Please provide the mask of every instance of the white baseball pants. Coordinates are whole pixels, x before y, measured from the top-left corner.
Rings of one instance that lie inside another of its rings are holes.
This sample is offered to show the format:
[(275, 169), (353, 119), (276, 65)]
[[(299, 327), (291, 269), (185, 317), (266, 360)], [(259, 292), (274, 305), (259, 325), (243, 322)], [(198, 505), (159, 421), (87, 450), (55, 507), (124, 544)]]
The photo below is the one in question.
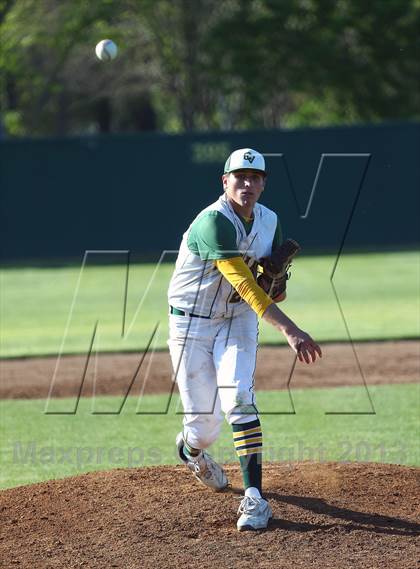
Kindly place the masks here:
[(208, 447), (216, 440), (220, 432), (224, 413), (229, 424), (248, 422), (257, 419), (257, 410), (255, 406), (254, 381), (258, 335), (258, 320), (256, 315), (251, 309), (229, 319), (220, 318), (211, 319), (174, 315), (169, 315), (169, 346), (172, 363), (184, 411), (184, 437), (192, 447), (200, 449)]

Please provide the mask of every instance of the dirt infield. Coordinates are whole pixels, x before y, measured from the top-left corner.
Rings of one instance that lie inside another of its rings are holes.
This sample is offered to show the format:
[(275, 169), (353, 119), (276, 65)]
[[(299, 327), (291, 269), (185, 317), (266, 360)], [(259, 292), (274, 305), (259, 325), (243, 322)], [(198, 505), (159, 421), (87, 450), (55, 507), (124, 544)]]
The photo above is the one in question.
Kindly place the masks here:
[[(363, 377), (368, 385), (387, 383), (407, 383), (419, 381), (420, 344), (415, 341), (379, 342), (355, 343), (354, 348), (349, 344), (327, 344), (323, 346), (324, 358), (312, 367), (297, 362), (290, 384), (291, 388), (308, 387), (331, 387), (345, 385), (363, 385)], [(136, 396), (142, 391), (146, 394), (169, 392), (172, 384), (170, 359), (167, 352), (159, 352), (146, 355), (138, 372), (139, 364), (142, 360), (142, 354), (102, 354), (98, 359), (97, 368), (96, 395), (120, 395), (125, 394), (131, 382), (135, 378), (130, 394)], [(49, 391), (57, 361), (57, 357), (1, 360), (0, 398), (45, 398)], [(264, 347), (259, 349), (256, 376), (256, 389), (285, 389), (291, 372), (294, 358), (289, 347)], [(81, 385), (87, 356), (66, 356), (61, 359), (56, 380), (52, 392), (53, 397), (76, 396)], [(82, 396), (92, 396), (94, 381), (94, 359), (92, 357), (81, 392)]]
[(420, 472), (414, 468), (374, 464), (321, 464), (303, 463), (293, 465), (267, 465), (265, 471), (265, 492), (273, 508), (274, 517), (267, 531), (238, 533), (236, 529), (236, 512), (240, 499), (240, 479), (237, 467), (227, 466), (232, 485), (225, 493), (217, 494), (197, 483), (184, 466), (118, 470), (96, 473), (1, 491), (1, 522), (4, 530), (0, 545), (1, 568), (122, 568), (198, 567), (202, 568), (268, 568), (387, 569), (414, 569), (417, 565), (420, 542), (419, 494)]
[[(264, 490), (273, 508), (274, 517), (267, 531), (238, 533), (236, 529), (236, 512), (242, 492), (239, 466), (226, 466), (231, 485), (225, 492), (217, 495), (195, 481), (184, 466), (173, 466), (94, 472), (75, 477), (0, 491), (0, 522), (4, 530), (0, 539), (0, 568), (122, 568), (199, 567), (203, 569), (225, 568), (334, 569), (413, 569), (418, 566), (420, 539), (420, 469), (384, 464), (284, 463), (264, 465)], [(354, 385), (390, 383), (409, 383), (419, 380), (419, 344), (415, 341), (362, 343), (354, 345), (356, 356), (349, 344), (328, 344), (323, 347), (325, 357), (315, 366), (296, 365), (291, 381), (291, 388)], [(162, 352), (145, 357), (138, 373), (141, 354), (107, 354), (98, 358), (96, 385), (90, 365), (80, 395), (89, 397), (95, 384), (97, 394), (122, 395), (135, 377), (132, 395), (166, 392), (171, 388), (171, 369), (168, 353)], [(0, 398), (42, 398), (47, 397), (57, 358), (2, 360)], [(256, 379), (257, 389), (285, 389), (292, 370), (293, 356), (288, 348), (265, 348), (259, 350)], [(56, 397), (73, 396), (80, 388), (86, 357), (70, 356), (63, 358), (52, 394)]]

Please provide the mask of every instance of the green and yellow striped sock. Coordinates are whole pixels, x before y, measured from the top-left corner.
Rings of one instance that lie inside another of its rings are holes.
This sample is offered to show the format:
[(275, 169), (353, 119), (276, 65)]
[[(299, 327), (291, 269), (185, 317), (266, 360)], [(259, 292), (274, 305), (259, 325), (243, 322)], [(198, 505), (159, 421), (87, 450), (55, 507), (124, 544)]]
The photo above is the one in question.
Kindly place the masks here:
[(259, 419), (246, 423), (232, 425), (235, 449), (239, 459), (242, 473), (245, 490), (250, 487), (255, 487), (262, 493), (262, 431)]

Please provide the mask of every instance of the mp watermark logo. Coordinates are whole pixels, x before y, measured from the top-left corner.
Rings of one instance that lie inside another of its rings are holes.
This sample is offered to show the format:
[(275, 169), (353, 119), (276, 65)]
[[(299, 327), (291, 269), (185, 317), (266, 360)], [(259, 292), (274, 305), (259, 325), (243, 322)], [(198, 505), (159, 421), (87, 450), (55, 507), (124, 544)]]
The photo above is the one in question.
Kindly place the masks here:
[[(178, 251), (166, 250), (162, 252), (147, 283), (142, 283), (142, 293), (132, 313), (131, 321), (128, 317), (128, 295), (130, 278), (130, 250), (107, 251), (87, 250), (84, 256), (69, 313), (44, 410), (44, 414), (73, 415), (77, 413), (88, 370), (93, 376), (92, 406), (91, 413), (104, 415), (108, 414), (117, 415), (121, 413), (135, 382), (141, 381), (142, 385), (135, 414), (143, 415), (168, 414), (175, 394), (177, 368), (168, 380), (169, 387), (166, 400), (160, 404), (160, 408), (152, 411), (142, 408), (141, 399), (153, 370), (153, 355), (158, 347), (166, 343), (167, 338), (163, 338), (162, 319), (167, 318), (166, 298), (159, 304), (155, 322), (148, 331), (148, 339), (133, 364), (132, 371), (120, 398), (115, 398), (115, 407), (103, 409), (96, 395), (96, 387), (101, 380), (101, 327), (106, 327), (107, 315), (99, 313), (88, 323), (84, 312), (83, 292), (87, 284), (86, 273), (88, 268), (99, 260), (117, 263), (121, 267), (120, 281), (115, 285), (122, 300), (121, 313), (121, 333), (115, 340), (113, 351), (118, 352), (124, 351), (128, 339), (132, 335), (134, 326), (150, 308), (155, 283), (162, 278), (164, 264), (175, 261)], [(337, 306), (337, 312), (348, 337), (348, 341), (365, 395), (363, 409), (328, 409), (323, 412), (327, 415), (375, 415), (375, 408), (351, 334), (347, 319), (334, 280), (347, 237), (362, 190), (371, 157), (369, 153), (322, 153), (307, 202), (301, 207), (284, 153), (263, 153), (266, 158), (273, 158), (285, 171), (299, 216), (303, 220), (310, 219), (318, 194), (322, 193), (321, 173), (329, 161), (350, 161), (355, 168), (353, 193), (345, 207), (339, 200), (333, 205), (336, 211), (343, 207), (349, 208), (339, 213), (343, 222), (341, 227), (334, 226), (335, 235), (332, 241), (339, 244), (331, 269), (325, 277), (326, 286), (330, 286)], [(66, 378), (62, 355), (67, 352), (73, 328), (90, 326), (91, 333), (87, 339), (85, 360), (72, 372), (78, 374), (79, 382), (75, 386), (73, 396), (59, 402), (58, 384)], [(292, 383), (297, 361), (296, 356), (291, 362), (286, 385), (289, 405), (287, 409), (280, 409), (264, 413), (275, 415), (297, 415), (292, 389)], [(217, 387), (210, 407), (203, 410), (204, 414), (212, 414), (217, 396)], [(248, 250), (243, 254), (252, 259), (252, 251)], [(189, 336), (189, 327), (185, 333), (184, 344)], [(177, 414), (184, 413), (178, 404)], [(204, 266), (199, 287), (204, 279)]]
[[(36, 440), (30, 441), (13, 441), (11, 451), (11, 463), (18, 465), (49, 466), (54, 465), (74, 466), (78, 469), (82, 468), (115, 466), (134, 467), (149, 465), (161, 465), (179, 461), (177, 450), (172, 448), (169, 454), (164, 453), (161, 448), (150, 446), (120, 446), (116, 445), (111, 447), (85, 445), (59, 446), (39, 444)], [(323, 463), (331, 461), (342, 463), (359, 462), (374, 462), (404, 464), (408, 461), (408, 450), (404, 441), (399, 440), (373, 443), (363, 439), (353, 441), (349, 439), (334, 441), (321, 441), (315, 445), (310, 445), (302, 439), (298, 439), (285, 446), (268, 445), (263, 446), (264, 460), (288, 464), (299, 463), (303, 461), (309, 461), (317, 463)], [(211, 452), (214, 459), (219, 463), (237, 463), (236, 451), (231, 446), (214, 445)]]
[(16, 441), (13, 443), (12, 460), (13, 464), (50, 465), (74, 465), (78, 467), (105, 465), (122, 465), (130, 467), (139, 466), (143, 466), (147, 464), (160, 464), (162, 460), (162, 454), (160, 449), (156, 447), (143, 448), (138, 446), (128, 447), (114, 446), (109, 448), (101, 446), (67, 446), (39, 445), (37, 441), (32, 441), (26, 442)]

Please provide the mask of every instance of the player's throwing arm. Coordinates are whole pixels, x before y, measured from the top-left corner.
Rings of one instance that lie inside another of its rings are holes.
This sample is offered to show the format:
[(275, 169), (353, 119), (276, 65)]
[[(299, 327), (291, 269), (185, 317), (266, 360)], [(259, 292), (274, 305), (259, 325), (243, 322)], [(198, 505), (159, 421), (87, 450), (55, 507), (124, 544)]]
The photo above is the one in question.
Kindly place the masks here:
[(283, 333), (292, 349), (294, 350), (298, 358), (301, 362), (305, 361), (307, 363), (315, 362), (317, 356), (322, 358), (322, 352), (320, 346), (312, 339), (310, 335), (300, 329), (287, 317), (285, 313), (280, 310), (275, 304), (271, 304), (266, 310), (263, 315), (263, 319), (272, 325)]
[(315, 362), (317, 356), (322, 357), (321, 348), (308, 334), (298, 328), (275, 304), (285, 298), (287, 281), (290, 277), (289, 269), (293, 259), (300, 250), (299, 244), (295, 241), (291, 239), (287, 239), (284, 243), (275, 248), (271, 255), (265, 258), (261, 259), (260, 264), (261, 271), (257, 278), (257, 283), (273, 301), (262, 314), (262, 318), (282, 332), (285, 336), (290, 346), (297, 354), (299, 360), (308, 363)]
[(273, 512), (262, 488), (262, 468), (263, 436), (254, 387), (254, 376), (258, 344), (258, 318), (264, 319), (283, 333), (301, 362), (311, 363), (321, 356), (321, 349), (311, 337), (296, 326), (275, 304), (285, 299), (290, 263), (300, 248), (296, 242), (289, 239), (283, 242), (280, 222), (276, 213), (258, 202), (265, 187), (267, 174), (263, 155), (249, 147), (234, 151), (227, 159), (222, 177), (223, 195), (197, 214), (183, 235), (175, 267), (168, 290), (169, 318), (169, 347), (174, 371), (184, 411), (183, 430), (175, 438), (180, 459), (201, 483), (214, 490), (221, 491), (228, 485), (228, 478), (222, 466), (210, 456), (206, 449), (219, 438), (224, 415), (232, 430), (233, 442), (242, 473), (244, 492), (238, 511), (237, 527), (239, 531), (266, 529)]

